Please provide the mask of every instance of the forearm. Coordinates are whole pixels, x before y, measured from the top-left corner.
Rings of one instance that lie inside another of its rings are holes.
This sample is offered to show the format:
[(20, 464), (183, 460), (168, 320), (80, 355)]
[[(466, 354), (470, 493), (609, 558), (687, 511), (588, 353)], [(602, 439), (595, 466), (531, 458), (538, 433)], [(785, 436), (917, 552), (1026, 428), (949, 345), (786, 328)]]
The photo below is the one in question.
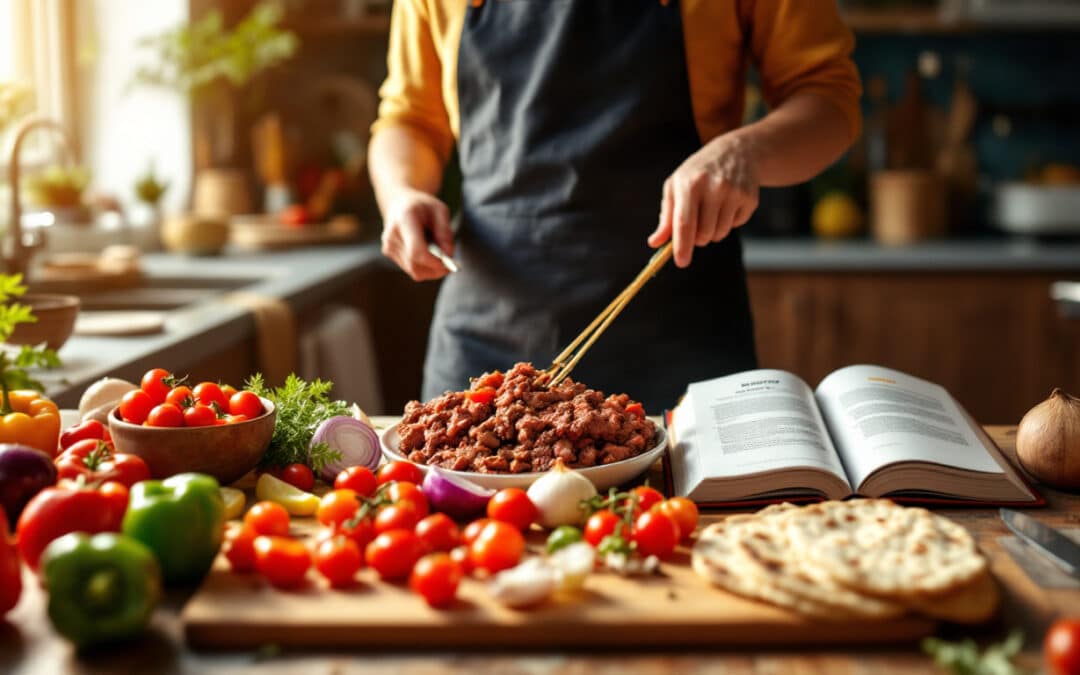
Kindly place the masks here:
[(813, 93), (796, 94), (785, 101), (760, 120), (730, 133), (744, 140), (755, 157), (759, 184), (770, 187), (792, 185), (810, 180), (838, 159), (851, 145), (849, 122), (841, 110), (825, 98)]
[(416, 190), (433, 195), (439, 191), (443, 173), (443, 166), (435, 149), (425, 139), (423, 135), (403, 126), (385, 127), (374, 135), (369, 147), (368, 158), (371, 179), (381, 213), (386, 214), (390, 207), (403, 192)]

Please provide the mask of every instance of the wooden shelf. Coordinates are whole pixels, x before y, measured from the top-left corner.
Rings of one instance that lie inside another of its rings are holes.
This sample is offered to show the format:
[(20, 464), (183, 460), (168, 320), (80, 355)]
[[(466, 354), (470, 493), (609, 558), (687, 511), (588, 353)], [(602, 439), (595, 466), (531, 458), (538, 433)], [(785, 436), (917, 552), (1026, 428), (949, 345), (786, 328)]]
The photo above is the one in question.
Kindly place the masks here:
[(379, 35), (388, 33), (390, 24), (390, 16), (386, 14), (374, 14), (365, 16), (350, 18), (329, 16), (317, 17), (292, 17), (285, 22), (285, 26), (294, 31), (302, 37), (327, 37), (361, 35)]
[(843, 13), (844, 19), (848, 26), (857, 33), (955, 33), (970, 32), (976, 29), (976, 25), (967, 20), (944, 16), (935, 8), (922, 9), (882, 10), (850, 10)]

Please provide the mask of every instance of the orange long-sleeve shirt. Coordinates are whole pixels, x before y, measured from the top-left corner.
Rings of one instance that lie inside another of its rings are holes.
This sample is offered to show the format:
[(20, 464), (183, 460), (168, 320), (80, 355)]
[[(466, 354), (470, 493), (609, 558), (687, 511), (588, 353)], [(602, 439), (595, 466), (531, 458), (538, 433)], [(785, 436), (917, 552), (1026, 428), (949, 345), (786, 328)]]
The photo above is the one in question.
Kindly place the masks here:
[[(855, 40), (839, 16), (835, 0), (680, 0), (693, 113), (702, 142), (740, 126), (743, 113), (747, 59), (752, 60), (760, 74), (764, 99), (769, 106), (776, 106), (796, 92), (813, 92), (834, 104), (847, 118), (851, 139), (859, 133), (861, 121), (858, 99), (862, 92), (859, 77), (850, 56)], [(457, 85), (458, 48), (468, 0), (394, 0), (388, 55), (388, 76), (380, 90), (379, 116), (372, 128), (373, 134), (388, 126), (403, 126), (426, 137), (445, 163), (459, 132)]]

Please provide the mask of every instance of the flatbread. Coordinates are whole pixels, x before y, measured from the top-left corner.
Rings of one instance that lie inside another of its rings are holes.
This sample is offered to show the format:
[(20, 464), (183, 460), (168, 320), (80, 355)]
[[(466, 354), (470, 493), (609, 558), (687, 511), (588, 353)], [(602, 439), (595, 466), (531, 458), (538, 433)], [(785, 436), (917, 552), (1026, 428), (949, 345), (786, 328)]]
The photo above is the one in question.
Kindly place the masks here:
[(1000, 592), (992, 574), (987, 570), (967, 584), (945, 594), (936, 596), (915, 596), (907, 599), (908, 605), (913, 609), (931, 617), (954, 622), (974, 624), (989, 620), (996, 614), (1000, 601)]

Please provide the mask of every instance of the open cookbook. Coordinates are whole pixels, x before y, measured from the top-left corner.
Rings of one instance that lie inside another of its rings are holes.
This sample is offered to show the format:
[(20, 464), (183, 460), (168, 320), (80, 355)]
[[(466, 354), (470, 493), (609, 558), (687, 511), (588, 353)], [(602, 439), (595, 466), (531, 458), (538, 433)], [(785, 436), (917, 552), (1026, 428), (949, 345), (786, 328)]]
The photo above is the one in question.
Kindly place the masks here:
[(819, 497), (838, 499), (853, 495), (894, 498), (901, 501), (1025, 505), (1044, 503), (1005, 458), (995, 444), (943, 387), (897, 371), (871, 365), (856, 365), (833, 371), (813, 390), (795, 374), (779, 370), (760, 369), (691, 384), (684, 398), (670, 414), (671, 443), (669, 470), (670, 490), (704, 505)]

